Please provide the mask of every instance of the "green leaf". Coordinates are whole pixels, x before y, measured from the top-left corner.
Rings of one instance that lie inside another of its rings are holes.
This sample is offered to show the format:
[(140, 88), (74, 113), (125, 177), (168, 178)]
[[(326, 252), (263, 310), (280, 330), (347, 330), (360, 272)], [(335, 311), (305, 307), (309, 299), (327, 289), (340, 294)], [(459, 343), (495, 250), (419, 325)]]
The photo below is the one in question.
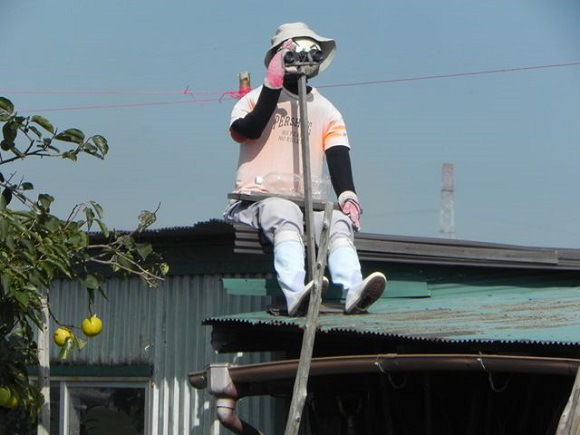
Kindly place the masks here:
[(53, 124), (45, 118), (41, 116), (36, 115), (31, 117), (30, 121), (37, 124), (43, 128), (44, 129), (53, 134), (54, 134), (55, 130)]
[(159, 266), (161, 273), (164, 276), (168, 274), (169, 270), (169, 265), (166, 263), (161, 263)]
[(27, 119), (26, 117), (20, 116), (14, 116), (12, 121), (16, 123), (18, 127), (20, 127), (24, 124)]
[(81, 232), (80, 234), (81, 238), (81, 243), (83, 247), (85, 247), (89, 245), (89, 237), (85, 232)]
[[(1, 217), (0, 218), (0, 241), (5, 242), (8, 236), (8, 231), (9, 223), (7, 218)], [(0, 206), (4, 201), (4, 197), (0, 195)]]
[(45, 224), (45, 226), (48, 230), (50, 232), (56, 232), (60, 227), (61, 222), (60, 219), (56, 218), (55, 216), (51, 216)]
[(136, 245), (136, 249), (139, 254), (143, 260), (146, 260), (149, 255), (153, 252), (153, 248), (150, 244), (146, 243), (137, 243)]
[(4, 203), (4, 207), (0, 206), (0, 210), (1, 209), (5, 208), (6, 205), (10, 204), (11, 200), (12, 200), (13, 194), (12, 190), (9, 188), (5, 188), (2, 192), (1, 196), (3, 197)]
[(102, 158), (99, 153), (97, 147), (89, 143), (84, 143), (86, 144), (83, 144), (81, 149), (85, 152), (92, 155), (97, 157)]
[(3, 292), (6, 295), (11, 293), (12, 276), (7, 273), (5, 273), (0, 276), (0, 282), (2, 286)]
[(33, 126), (29, 126), (28, 129), (34, 132), (35, 134), (39, 139), (42, 138), (42, 134), (37, 128)]
[(96, 212), (98, 217), (101, 218), (103, 217), (103, 209), (99, 204), (94, 201), (88, 201)]
[(6, 121), (11, 116), (14, 111), (14, 106), (12, 102), (6, 98), (2, 97), (0, 97), (0, 121)]
[(100, 295), (107, 301), (109, 301), (109, 299), (105, 292), (104, 293), (104, 289), (101, 287), (100, 287), (97, 289)]
[(62, 131), (56, 135), (55, 139), (66, 142), (71, 142), (80, 144), (83, 143), (85, 137), (84, 133), (80, 130), (73, 128)]
[(77, 155), (76, 153), (71, 151), (67, 151), (62, 154), (62, 157), (66, 159), (70, 159), (72, 161), (77, 161)]
[(99, 288), (101, 283), (97, 276), (96, 276), (92, 274), (88, 274), (85, 278), (81, 280), (82, 285), (86, 287), (87, 289), (91, 289), (94, 290)]
[(0, 141), (0, 148), (5, 151), (7, 151), (11, 149), (14, 144), (3, 139), (4, 140)]
[(156, 214), (149, 211), (145, 210), (140, 213), (138, 217), (139, 221), (138, 230), (142, 231), (152, 225), (156, 220)]
[(55, 150), (56, 152), (60, 152), (61, 151), (57, 148), (53, 146), (51, 146), (52, 142), (52, 139), (50, 138), (45, 138), (44, 137), (42, 146), (45, 148), (49, 148)]
[(81, 247), (86, 247), (88, 243), (88, 238), (84, 232), (80, 232), (82, 233), (78, 233), (71, 236), (67, 239), (67, 243), (71, 245), (76, 248), (78, 247), (83, 248)]
[(20, 291), (15, 291), (12, 293), (14, 298), (18, 301), (22, 308), (26, 309), (28, 307), (29, 301), (29, 296), (26, 292)]
[(65, 360), (69, 357), (71, 352), (74, 347), (74, 341), (72, 337), (68, 337), (65, 341), (64, 345), (62, 347), (58, 357), (61, 360)]
[[(70, 265), (66, 263), (68, 262), (63, 261), (59, 258), (53, 255), (49, 255), (44, 261), (44, 262), (54, 266), (57, 270), (61, 272), (67, 277), (70, 279), (72, 276), (70, 270)], [(39, 263), (42, 265), (44, 263)], [(54, 269), (52, 272), (54, 273)]]
[(43, 327), (41, 320), (36, 316), (35, 315), (33, 316), (29, 316), (29, 319), (34, 323), (37, 328), (42, 329)]
[(25, 182), (21, 184), (20, 187), (23, 190), (33, 190), (34, 188), (33, 184), (29, 182)]
[(92, 226), (95, 215), (92, 209), (88, 208), (85, 208), (84, 212), (85, 212), (87, 227), (89, 231), (91, 227)]
[(50, 195), (46, 194), (39, 194), (37, 203), (38, 205), (43, 211), (48, 212), (50, 211), (50, 205), (54, 202), (54, 198)]
[(106, 225), (102, 220), (98, 219), (96, 219), (98, 225), (100, 229), (104, 236), (104, 237), (108, 238), (110, 234), (108, 229)]
[(75, 336), (74, 337), (74, 343), (76, 347), (80, 350), (81, 350), (86, 346), (87, 342), (84, 340)]
[(18, 129), (18, 125), (15, 123), (11, 121), (4, 124), (2, 129), (3, 133), (4, 140), (8, 143), (13, 143), (17, 136)]
[(133, 270), (133, 266), (132, 262), (128, 260), (125, 256), (121, 255), (119, 255), (117, 259), (119, 265), (126, 269), (131, 270)]
[(109, 149), (108, 143), (106, 139), (102, 136), (100, 135), (96, 135), (91, 138), (93, 142), (97, 147), (103, 156), (107, 154)]

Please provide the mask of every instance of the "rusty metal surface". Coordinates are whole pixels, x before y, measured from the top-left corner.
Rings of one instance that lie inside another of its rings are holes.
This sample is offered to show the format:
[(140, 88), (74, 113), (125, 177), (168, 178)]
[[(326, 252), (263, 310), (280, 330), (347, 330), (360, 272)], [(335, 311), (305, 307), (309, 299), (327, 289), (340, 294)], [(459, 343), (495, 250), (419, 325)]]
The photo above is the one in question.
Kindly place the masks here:
[[(418, 299), (404, 298), (382, 299), (373, 305), (368, 314), (351, 316), (331, 312), (320, 316), (320, 330), (325, 333), (342, 332), (447, 342), (486, 342), (566, 344), (580, 345), (580, 279), (557, 284), (516, 282), (512, 284), (497, 284), (491, 285), (459, 283), (430, 284), (431, 297)], [(304, 320), (270, 315), (266, 311), (207, 319), (206, 324), (230, 323), (277, 326), (303, 326)]]

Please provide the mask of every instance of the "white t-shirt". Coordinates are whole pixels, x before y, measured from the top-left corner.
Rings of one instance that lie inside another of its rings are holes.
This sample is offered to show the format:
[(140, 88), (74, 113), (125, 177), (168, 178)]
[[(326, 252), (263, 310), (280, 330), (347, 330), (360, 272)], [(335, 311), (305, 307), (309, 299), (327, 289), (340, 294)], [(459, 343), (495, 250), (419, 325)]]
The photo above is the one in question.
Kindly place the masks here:
[[(263, 193), (280, 193), (299, 192), (302, 169), (300, 131), (300, 122), (299, 97), (283, 88), (277, 106), (260, 138), (253, 140), (249, 139), (240, 144), (240, 151), (234, 191), (236, 193), (258, 192)], [(339, 111), (324, 96), (323, 98), (314, 87), (307, 96), (307, 105), (311, 175), (313, 180), (320, 179), (322, 175), (325, 150), (333, 146), (340, 145), (350, 147), (344, 121)], [(254, 109), (262, 88), (258, 87), (239, 100), (234, 107), (231, 116), (230, 125), (236, 120), (245, 116)], [(278, 179), (276, 186), (266, 181), (275, 173)]]

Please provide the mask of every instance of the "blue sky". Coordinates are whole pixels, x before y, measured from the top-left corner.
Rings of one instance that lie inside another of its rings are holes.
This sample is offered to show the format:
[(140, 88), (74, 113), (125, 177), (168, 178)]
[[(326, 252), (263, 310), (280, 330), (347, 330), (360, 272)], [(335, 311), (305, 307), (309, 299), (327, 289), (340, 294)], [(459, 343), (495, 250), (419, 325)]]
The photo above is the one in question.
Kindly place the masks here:
[[(341, 111), (349, 128), (355, 183), (364, 208), (363, 231), (371, 233), (439, 237), (440, 180), (442, 163), (455, 165), (455, 236), (459, 239), (530, 245), (580, 248), (580, 203), (578, 195), (580, 152), (580, 65), (412, 81), (388, 82), (400, 79), (580, 62), (580, 3), (575, 0), (466, 0), (396, 0), (387, 2), (297, 1), (289, 3), (212, 1), (208, 2), (165, 1), (3, 0), (0, 6), (0, 95), (10, 98), (23, 114), (42, 114), (60, 128), (78, 127), (88, 134), (103, 134), (112, 148), (106, 161), (84, 158), (75, 165), (59, 161), (27, 161), (12, 169), (58, 199), (53, 211), (64, 217), (75, 204), (93, 199), (103, 205), (111, 228), (132, 229), (141, 210), (161, 206), (155, 228), (182, 226), (221, 217), (234, 176), (238, 148), (226, 134), (233, 99), (219, 99), (221, 92), (237, 89), (237, 72), (250, 71), (253, 86), (260, 85), (264, 75), (263, 57), (275, 28), (283, 22), (304, 21), (320, 34), (337, 40), (337, 56), (328, 70), (312, 81)], [(181, 93), (186, 88), (196, 96), (201, 102)], [(115, 91), (105, 95), (80, 91)]]

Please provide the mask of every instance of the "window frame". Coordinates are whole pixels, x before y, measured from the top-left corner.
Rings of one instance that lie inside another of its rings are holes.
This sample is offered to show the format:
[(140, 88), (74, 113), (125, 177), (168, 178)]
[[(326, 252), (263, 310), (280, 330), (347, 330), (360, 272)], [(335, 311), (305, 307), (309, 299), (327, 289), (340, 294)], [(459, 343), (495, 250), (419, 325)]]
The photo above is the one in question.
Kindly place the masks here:
[[(68, 435), (70, 398), (70, 389), (78, 388), (141, 388), (145, 390), (145, 399), (144, 434), (151, 434), (151, 424), (148, 411), (151, 405), (153, 397), (153, 393), (152, 382), (150, 378), (142, 377), (126, 378), (128, 377), (103, 377), (63, 376), (55, 376), (50, 378), (51, 388), (57, 383), (60, 391), (60, 399), (58, 413), (60, 422), (59, 435)], [(51, 413), (57, 411), (51, 403)]]

